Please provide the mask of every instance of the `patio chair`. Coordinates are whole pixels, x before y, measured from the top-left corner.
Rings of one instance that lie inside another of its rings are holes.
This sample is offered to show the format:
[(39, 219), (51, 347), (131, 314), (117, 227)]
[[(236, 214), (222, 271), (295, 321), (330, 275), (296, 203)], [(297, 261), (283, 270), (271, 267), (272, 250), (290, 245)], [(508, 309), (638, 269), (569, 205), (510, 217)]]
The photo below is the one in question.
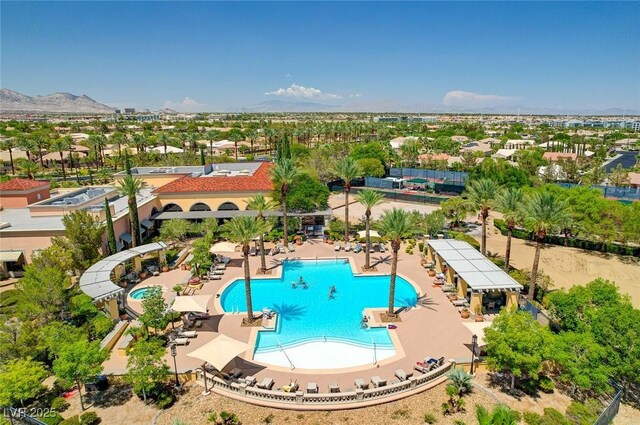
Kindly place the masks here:
[(288, 246), (288, 251), (291, 252), (295, 252), (295, 245), (292, 243), (288, 243), (287, 248)]
[(213, 273), (213, 275), (223, 275), (225, 271), (226, 270), (215, 270), (211, 273)]
[(386, 386), (387, 382), (386, 379), (383, 379), (376, 375), (371, 378), (371, 381), (374, 387), (377, 387), (375, 388)]
[(346, 252), (347, 252), (351, 251), (352, 247), (350, 243), (348, 242), (346, 243), (344, 248)]
[(257, 384), (257, 387), (261, 389), (271, 390), (272, 386), (273, 388), (274, 383), (273, 379), (266, 377), (261, 381), (261, 382)]
[(216, 272), (214, 271), (226, 270), (226, 265), (224, 264), (220, 264), (216, 265), (213, 271)]
[(211, 273), (209, 273), (208, 276), (209, 280), (220, 280), (222, 279), (222, 275)]
[(417, 362), (414, 366), (414, 370), (424, 374), (430, 371), (431, 365), (422, 363), (423, 362)]
[(280, 253), (280, 252), (279, 248), (275, 247), (271, 249), (269, 253), (270, 256), (274, 256)]
[(255, 377), (251, 375), (248, 376), (244, 378), (239, 378), (239, 382), (244, 383), (248, 386), (252, 386), (256, 385), (257, 381)]
[(188, 345), (189, 343), (189, 338), (180, 338), (180, 337), (172, 340), (172, 342), (176, 345)]
[(315, 383), (311, 382), (313, 383), (308, 383), (307, 388), (307, 393), (314, 393), (314, 394), (318, 393), (318, 387), (317, 383)]
[(328, 386), (330, 394), (331, 393), (339, 393), (340, 391), (339, 385), (336, 383), (332, 383)]
[(381, 242), (379, 245), (379, 249), (381, 253), (382, 253), (386, 252), (386, 248), (384, 243)]
[(404, 369), (399, 369), (395, 371), (394, 375), (401, 381), (405, 381), (409, 379), (409, 378), (413, 376), (413, 373), (410, 372), (410, 373), (405, 372)]
[(355, 379), (354, 384), (356, 388), (356, 389), (360, 389), (364, 390), (369, 388), (369, 384), (364, 381), (364, 380), (360, 378), (356, 378), (358, 379)]
[(339, 242), (337, 243), (336, 243), (334, 247), (334, 251), (336, 251), (336, 252), (341, 250), (342, 248), (341, 244)]
[(242, 374), (242, 370), (238, 368), (234, 368), (229, 372), (222, 372), (223, 377), (228, 380), (231, 380), (239, 378)]
[(358, 253), (362, 251), (362, 245), (359, 243), (357, 243), (354, 248), (353, 252), (356, 253)]
[(181, 331), (177, 333), (178, 337), (185, 338), (196, 338), (197, 336), (197, 332), (195, 331)]

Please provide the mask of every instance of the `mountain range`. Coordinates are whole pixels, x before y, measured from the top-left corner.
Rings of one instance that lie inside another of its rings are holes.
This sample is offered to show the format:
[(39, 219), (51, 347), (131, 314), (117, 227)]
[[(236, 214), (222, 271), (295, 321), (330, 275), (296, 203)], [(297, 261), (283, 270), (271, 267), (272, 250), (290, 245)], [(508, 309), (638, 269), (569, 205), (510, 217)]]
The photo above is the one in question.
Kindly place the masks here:
[(85, 95), (79, 96), (64, 92), (59, 92), (44, 96), (28, 96), (8, 89), (2, 88), (0, 91), (0, 112), (4, 113), (21, 112), (69, 113), (114, 113), (114, 108), (100, 103)]

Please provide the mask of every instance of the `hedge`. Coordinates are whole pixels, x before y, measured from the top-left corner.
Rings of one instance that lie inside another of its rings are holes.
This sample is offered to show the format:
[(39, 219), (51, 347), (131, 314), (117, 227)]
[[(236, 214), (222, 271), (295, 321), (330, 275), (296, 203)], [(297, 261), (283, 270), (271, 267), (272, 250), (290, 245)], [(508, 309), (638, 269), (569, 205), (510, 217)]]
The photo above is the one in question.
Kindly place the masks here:
[(455, 239), (463, 241), (468, 243), (473, 247), (478, 250), (480, 250), (480, 243), (470, 235), (460, 232), (454, 231), (450, 231), (448, 235)]
[[(629, 256), (640, 257), (640, 247), (627, 246), (611, 242), (603, 244), (599, 242), (571, 237), (566, 238), (566, 246), (592, 251), (596, 251), (615, 254)], [(565, 237), (556, 235), (549, 235), (544, 238), (543, 243), (564, 246), (565, 246)], [(519, 239), (533, 240), (532, 232), (519, 228), (515, 228), (512, 232), (513, 237)], [(503, 236), (506, 236), (508, 231), (505, 221), (501, 219), (494, 219), (494, 224), (500, 231)]]

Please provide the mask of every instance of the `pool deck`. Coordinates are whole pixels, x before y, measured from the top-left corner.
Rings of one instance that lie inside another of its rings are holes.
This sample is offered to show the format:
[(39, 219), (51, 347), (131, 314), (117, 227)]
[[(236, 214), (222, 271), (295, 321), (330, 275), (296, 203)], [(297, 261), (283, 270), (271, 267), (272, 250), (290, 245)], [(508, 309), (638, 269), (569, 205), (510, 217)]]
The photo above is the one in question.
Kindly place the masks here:
[[(251, 361), (252, 351), (233, 360), (226, 368), (240, 367), (245, 375), (254, 375), (259, 381), (266, 376), (276, 381), (274, 388), (278, 388), (292, 380), (296, 380), (305, 389), (308, 382), (318, 383), (321, 392), (327, 391), (330, 383), (338, 383), (341, 389), (353, 388), (355, 378), (361, 378), (369, 382), (372, 376), (378, 375), (389, 382), (395, 379), (394, 370), (401, 369), (410, 372), (416, 362), (428, 356), (456, 360), (470, 358), (470, 345), (472, 334), (464, 325), (459, 313), (439, 288), (432, 287), (433, 280), (420, 265), (420, 256), (415, 252), (413, 256), (405, 253), (403, 244), (399, 254), (398, 272), (418, 287), (420, 296), (417, 307), (400, 313), (403, 322), (397, 323), (397, 329), (389, 331), (396, 345), (397, 356), (381, 361), (376, 365), (369, 365), (333, 370), (319, 369), (292, 370), (288, 368), (263, 365)], [(189, 345), (178, 347), (176, 360), (179, 372), (190, 372), (201, 366), (202, 361), (186, 356), (221, 333), (249, 344), (255, 339), (256, 328), (240, 327), (244, 314), (222, 314), (219, 308), (219, 302), (214, 296), (210, 303), (211, 318), (202, 322), (202, 327), (197, 330), (197, 338), (191, 339)], [(307, 241), (294, 252), (266, 258), (268, 267), (279, 268), (280, 262), (286, 258), (319, 258), (350, 257), (353, 265), (360, 271), (365, 261), (365, 253), (342, 252), (336, 253), (333, 245), (323, 243), (321, 239)], [(232, 281), (243, 276), (242, 257), (240, 252), (228, 255), (232, 260), (228, 265), (222, 280), (205, 282), (203, 288), (195, 293), (202, 295), (216, 295)], [(166, 296), (170, 302), (175, 295), (171, 289), (186, 277), (189, 271), (174, 270), (144, 280), (134, 288), (159, 284), (167, 289)], [(105, 374), (123, 374), (126, 369), (126, 356), (119, 355), (115, 349), (105, 364)], [(371, 253), (371, 260), (379, 273), (389, 274), (392, 255), (388, 249), (386, 253)], [(252, 277), (263, 277), (254, 275), (260, 264), (260, 257), (250, 257)], [(142, 311), (140, 302), (129, 300), (129, 306), (137, 311)], [(173, 371), (173, 360), (167, 350), (166, 360)]]

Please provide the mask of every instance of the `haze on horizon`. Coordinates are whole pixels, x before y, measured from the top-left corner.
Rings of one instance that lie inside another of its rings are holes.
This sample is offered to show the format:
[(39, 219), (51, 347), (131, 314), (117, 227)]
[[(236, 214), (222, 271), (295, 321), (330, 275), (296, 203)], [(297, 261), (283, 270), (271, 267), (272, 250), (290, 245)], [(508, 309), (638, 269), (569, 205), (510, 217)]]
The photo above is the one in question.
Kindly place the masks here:
[(524, 109), (537, 110), (603, 110), (616, 108), (640, 111), (640, 3), (578, 3), (198, 3), (2, 2), (1, 20), (2, 87), (33, 96), (62, 91), (87, 95), (110, 106), (189, 111), (259, 110), (271, 104), (306, 105), (319, 110), (372, 111), (495, 111)]

